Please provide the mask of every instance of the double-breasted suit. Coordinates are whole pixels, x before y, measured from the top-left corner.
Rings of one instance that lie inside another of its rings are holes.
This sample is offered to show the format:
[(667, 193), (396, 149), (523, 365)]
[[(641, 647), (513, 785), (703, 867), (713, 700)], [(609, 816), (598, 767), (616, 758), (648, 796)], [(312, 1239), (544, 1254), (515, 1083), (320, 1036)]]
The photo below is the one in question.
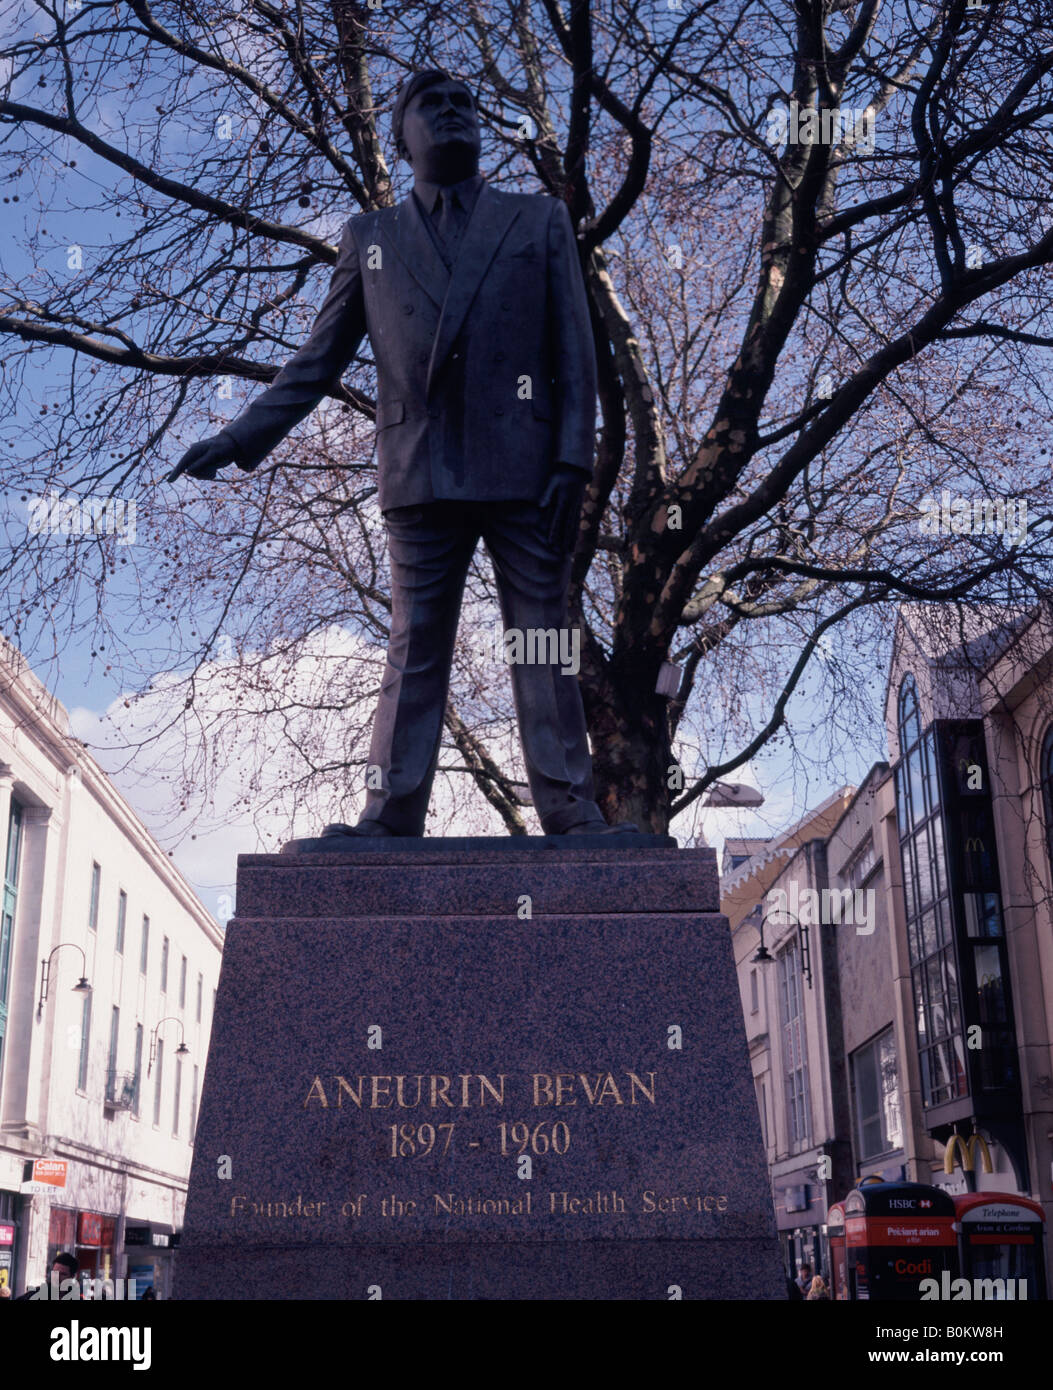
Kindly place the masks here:
[[(436, 186), (422, 185), (397, 207), (355, 216), (346, 223), (330, 287), (308, 339), (261, 394), (224, 431), (245, 467), (254, 468), (338, 381), (368, 333), (378, 373), (376, 429), (379, 503), (385, 517), (392, 571), (392, 630), (369, 758), (382, 777), (368, 792), (365, 819), (378, 819), (397, 834), (421, 835), (439, 746), (463, 584), (476, 544), (482, 538), (493, 560), (505, 627), (525, 631), (563, 628), (570, 558), (549, 543), (538, 502), (557, 464), (591, 476), (594, 446), (596, 373), (589, 313), (569, 213), (557, 198), (497, 192), (478, 176), (455, 186), (461, 220), (454, 243), (439, 233), (428, 209)], [(517, 664), (511, 668), (521, 736), (533, 799), (546, 832), (558, 833), (597, 816), (582, 705), (575, 677), (556, 665)]]

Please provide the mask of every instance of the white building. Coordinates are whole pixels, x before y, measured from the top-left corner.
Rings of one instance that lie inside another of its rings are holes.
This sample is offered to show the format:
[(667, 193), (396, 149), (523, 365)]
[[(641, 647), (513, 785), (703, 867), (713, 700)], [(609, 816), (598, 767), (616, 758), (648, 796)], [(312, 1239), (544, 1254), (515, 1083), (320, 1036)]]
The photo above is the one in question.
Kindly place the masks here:
[[(0, 943), (0, 1282), (22, 1289), (43, 1279), (57, 1250), (73, 1250), (86, 1274), (154, 1283), (158, 1296), (168, 1294), (173, 1250), (178, 1241), (223, 941), (222, 930), (84, 748), (69, 735), (67, 711), (47, 693), (12, 646), (0, 642), (0, 854), (4, 869)], [(83, 974), (91, 990), (75, 991)]]

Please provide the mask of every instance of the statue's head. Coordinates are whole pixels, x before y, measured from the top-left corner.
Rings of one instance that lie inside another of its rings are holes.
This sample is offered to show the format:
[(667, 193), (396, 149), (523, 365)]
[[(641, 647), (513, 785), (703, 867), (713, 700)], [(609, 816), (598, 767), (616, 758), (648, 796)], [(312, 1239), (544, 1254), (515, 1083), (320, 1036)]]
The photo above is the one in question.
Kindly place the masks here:
[(456, 182), (477, 172), (481, 140), (474, 95), (465, 83), (438, 69), (425, 69), (410, 76), (400, 89), (393, 113), (392, 132), (398, 154), (409, 162), (418, 176), (440, 183)]

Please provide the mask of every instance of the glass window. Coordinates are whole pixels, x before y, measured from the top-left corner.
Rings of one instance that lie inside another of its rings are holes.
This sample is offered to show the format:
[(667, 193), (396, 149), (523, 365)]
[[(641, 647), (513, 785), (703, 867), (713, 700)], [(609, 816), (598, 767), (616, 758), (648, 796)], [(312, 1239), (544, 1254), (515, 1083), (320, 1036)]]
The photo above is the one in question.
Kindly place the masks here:
[(163, 939), (161, 961), (161, 965), (160, 988), (162, 992), (167, 992), (168, 974), (169, 952), (170, 944), (169, 939), (166, 935)]
[(935, 909), (930, 909), (920, 920), (920, 934), (918, 944), (920, 958), (925, 958), (933, 954), (938, 950), (940, 945), (937, 924), (937, 915)]
[(913, 839), (906, 839), (901, 846), (901, 855), (906, 911), (908, 919), (914, 918), (919, 911), (917, 889), (917, 871), (914, 863), (915, 847)]
[(910, 792), (911, 820), (912, 826), (917, 826), (924, 817), (926, 812), (926, 800), (921, 778), (922, 758), (921, 748), (917, 747), (910, 753), (907, 763), (907, 773)]
[(912, 675), (907, 674), (901, 683), (899, 702), (899, 737), (901, 757), (920, 740), (920, 720), (915, 682)]
[(182, 1058), (176, 1057), (175, 1074), (174, 1097), (172, 1130), (173, 1136), (178, 1136), (179, 1130), (181, 1094)]
[(199, 1067), (194, 1065), (192, 1075), (192, 1086), (189, 1122), (189, 1142), (193, 1143), (195, 1136), (199, 1089)]
[(788, 1129), (792, 1146), (796, 1148), (806, 1146), (809, 1141), (810, 1127), (807, 1068), (799, 948), (795, 941), (778, 956), (780, 1010), (782, 1034), (784, 1082)]
[(23, 811), (19, 802), (11, 800), (7, 835), (2, 903), (0, 903), (0, 1046), (2, 1046), (6, 1023), (11, 951), (18, 890), (18, 881), (23, 825)]
[(957, 1062), (962, 1048), (962, 1019), (956, 972), (949, 883), (934, 729), (922, 730), (914, 680), (908, 675), (901, 686), (899, 705), (900, 760), (895, 780), (907, 926), (924, 1105), (936, 1105), (966, 1093), (965, 1071)]
[(917, 854), (918, 888), (918, 910), (923, 912), (933, 903), (935, 895), (934, 884), (935, 877), (932, 859), (932, 850), (929, 837), (929, 826), (921, 827), (915, 839)]
[(933, 863), (936, 876), (936, 890), (938, 898), (947, 897), (948, 887), (945, 848), (943, 830), (942, 817), (938, 815), (930, 821), (930, 829), (932, 840)]
[(82, 1091), (86, 1090), (88, 1072), (92, 994), (88, 993), (82, 996), (82, 1010), (80, 1051), (77, 1088)]
[(843, 876), (854, 889), (861, 886), (874, 870), (878, 862), (873, 837), (868, 835), (843, 872)]
[(140, 1113), (141, 1083), (141, 1068), (143, 1045), (143, 1028), (142, 1024), (137, 1024), (135, 1032), (134, 1076), (133, 1089), (134, 1087), (133, 1114), (138, 1117)]
[(101, 870), (99, 864), (92, 862), (91, 881), (89, 905), (88, 926), (93, 931), (97, 930), (98, 922), (101, 879)]
[(107, 1099), (115, 1100), (117, 1093), (117, 1071), (120, 1009), (115, 1006), (111, 1012), (111, 1029), (109, 1043), (109, 1051), (107, 1065)]
[(187, 971), (187, 959), (184, 955), (181, 960), (179, 991), (179, 1006), (181, 1009), (185, 1007), (186, 999)]
[(966, 929), (966, 935), (971, 938), (980, 937), (998, 937), (1002, 935), (1000, 903), (1000, 895), (993, 893), (972, 893), (968, 892), (963, 894)]
[(115, 949), (118, 954), (123, 954), (125, 945), (126, 922), (127, 912), (127, 893), (123, 890), (119, 890), (118, 911)]
[(196, 1021), (200, 1024), (202, 1017), (203, 995), (203, 974), (199, 973), (197, 979), (196, 1002)]
[(161, 1109), (164, 1050), (163, 1040), (158, 1039), (156, 1045), (156, 1073), (153, 1118), (154, 1127), (159, 1126)]
[(893, 1029), (889, 1028), (877, 1038), (855, 1052), (851, 1059), (858, 1156), (860, 1162), (898, 1148), (902, 1138), (898, 1076)]
[(1004, 1024), (1007, 1020), (1006, 1002), (1001, 962), (1001, 951), (997, 944), (974, 946), (974, 956), (979, 1008), (980, 1024)]
[(140, 973), (144, 974), (147, 972), (150, 925), (150, 920), (148, 916), (144, 915), (142, 921), (141, 951), (140, 954)]
[(928, 1040), (926, 1002), (924, 996), (924, 977), (922, 969), (918, 967), (912, 973), (916, 1011), (916, 1031), (920, 1048), (924, 1047)]

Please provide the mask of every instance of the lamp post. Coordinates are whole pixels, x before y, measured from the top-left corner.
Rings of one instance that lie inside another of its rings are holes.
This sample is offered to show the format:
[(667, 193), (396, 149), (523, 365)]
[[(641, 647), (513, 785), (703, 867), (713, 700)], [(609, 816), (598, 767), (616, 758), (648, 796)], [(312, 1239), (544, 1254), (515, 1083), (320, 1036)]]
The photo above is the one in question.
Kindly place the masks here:
[(764, 942), (764, 929), (765, 917), (762, 916), (759, 923), (760, 944), (757, 950), (750, 962), (752, 964), (763, 964), (772, 963), (774, 958), (768, 950)]
[(189, 1055), (189, 1049), (185, 1044), (182, 1020), (177, 1016), (168, 1016), (159, 1021), (152, 1031), (151, 1035), (150, 1050), (148, 1066), (148, 1078), (151, 1074), (153, 1061), (156, 1055), (159, 1031), (165, 1022), (176, 1021), (180, 1028), (180, 1043), (176, 1050), (176, 1056)]
[(41, 965), (41, 983), (37, 1009), (37, 1019), (41, 1017), (44, 1005), (47, 1000), (49, 990), (51, 961), (58, 952), (67, 946), (71, 946), (80, 952), (82, 959), (82, 974), (77, 983), (72, 987), (72, 991), (83, 995), (90, 994), (92, 988), (86, 976), (86, 958), (84, 950), (79, 944), (71, 942), (64, 942), (54, 947), (47, 958), (42, 958)]
[[(809, 988), (813, 988), (810, 953), (810, 940), (808, 924), (802, 923), (795, 914), (782, 910), (778, 914), (785, 922), (791, 920), (797, 924), (797, 937), (801, 953), (802, 974), (806, 981)], [(763, 947), (763, 921), (762, 922), (762, 949)], [(768, 913), (765, 913), (763, 920), (767, 920)], [(766, 959), (772, 959), (768, 955)]]

